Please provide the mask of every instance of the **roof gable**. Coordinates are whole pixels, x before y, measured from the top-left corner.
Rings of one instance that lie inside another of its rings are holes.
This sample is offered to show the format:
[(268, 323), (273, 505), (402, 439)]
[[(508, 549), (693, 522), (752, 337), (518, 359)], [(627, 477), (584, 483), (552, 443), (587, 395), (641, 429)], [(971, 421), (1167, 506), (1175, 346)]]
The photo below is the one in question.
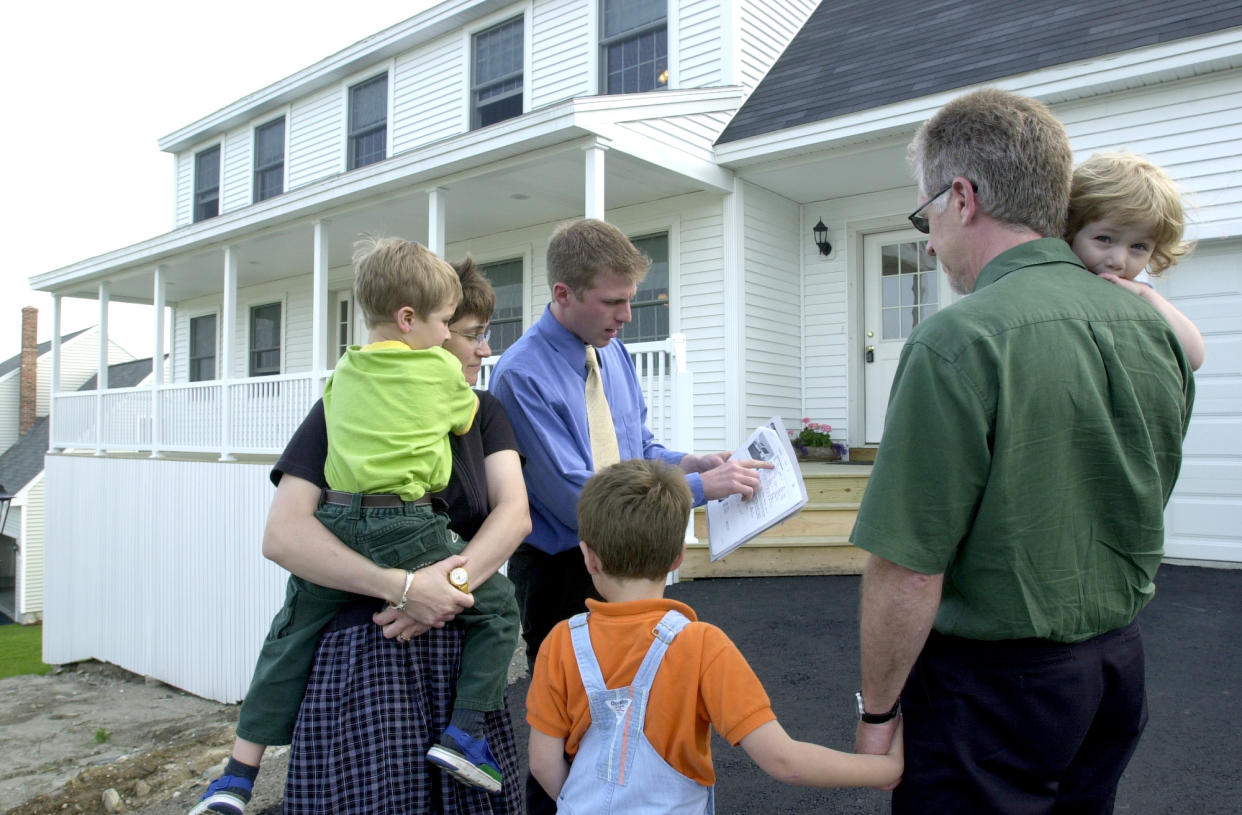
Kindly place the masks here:
[[(0, 377), (1, 377), (19, 368), (21, 361), (21, 352), (6, 360), (0, 361)], [(41, 357), (50, 351), (53, 341), (49, 340), (38, 344), (36, 349), (37, 355)], [(62, 335), (61, 342), (62, 344), (78, 336), (90, 328), (79, 330), (66, 335)]]
[(1000, 4), (983, 0), (824, 0), (719, 137), (720, 144), (1044, 68), (1242, 26), (1242, 3), (1230, 0), (1175, 3), (1164, 0), (1097, 0), (1090, 2), (1039, 0)]
[(47, 451), (49, 438), (48, 417), (44, 416), (38, 419), (32, 427), (14, 444), (0, 455), (0, 484), (11, 494), (16, 495), (44, 469), (44, 458)]

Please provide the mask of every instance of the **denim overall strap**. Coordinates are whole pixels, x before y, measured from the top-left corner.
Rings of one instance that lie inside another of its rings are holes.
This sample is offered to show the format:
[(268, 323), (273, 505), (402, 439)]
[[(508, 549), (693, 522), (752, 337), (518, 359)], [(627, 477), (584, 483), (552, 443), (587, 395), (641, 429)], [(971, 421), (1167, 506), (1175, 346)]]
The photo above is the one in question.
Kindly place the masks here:
[(615, 689), (607, 689), (594, 651), (591, 646), (586, 612), (570, 619), (571, 635), (581, 677), (588, 696), (592, 720), (591, 728), (597, 732), (601, 742), (595, 770), (600, 781), (624, 786), (633, 751), (640, 743), (645, 744), (644, 728), (646, 707), (651, 685), (669, 645), (677, 633), (690, 621), (678, 612), (669, 610), (654, 630), (655, 637), (631, 685)]

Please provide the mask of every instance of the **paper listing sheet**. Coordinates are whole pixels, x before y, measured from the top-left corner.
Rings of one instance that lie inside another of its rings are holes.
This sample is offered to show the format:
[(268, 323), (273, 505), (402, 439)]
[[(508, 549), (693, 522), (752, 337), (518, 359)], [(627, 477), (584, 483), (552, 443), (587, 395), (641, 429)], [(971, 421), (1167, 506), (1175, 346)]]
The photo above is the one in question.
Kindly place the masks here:
[(741, 545), (794, 514), (807, 503), (807, 494), (798, 463), (783, 422), (774, 416), (769, 422), (756, 428), (744, 444), (732, 454), (734, 459), (755, 459), (772, 462), (773, 470), (760, 470), (760, 485), (755, 494), (747, 500), (736, 494), (725, 499), (708, 501), (706, 507), (710, 559), (714, 561), (724, 557)]

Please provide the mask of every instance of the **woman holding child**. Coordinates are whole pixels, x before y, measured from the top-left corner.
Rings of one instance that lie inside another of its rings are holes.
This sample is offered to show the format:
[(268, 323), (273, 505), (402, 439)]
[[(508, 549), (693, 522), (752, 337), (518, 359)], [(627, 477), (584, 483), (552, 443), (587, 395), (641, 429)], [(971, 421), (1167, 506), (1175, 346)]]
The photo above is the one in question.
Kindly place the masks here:
[[(485, 728), (506, 783), (495, 795), (457, 783), (425, 760), (426, 753), (449, 722), (462, 649), (463, 630), (447, 623), (461, 610), (464, 596), (448, 582), (448, 571), (462, 562), (457, 556), (414, 573), (403, 612), (384, 606), (401, 598), (407, 581), (404, 570), (383, 568), (346, 548), (315, 519), (328, 447), (322, 402), (318, 403), (293, 437), (271, 474), (277, 488), (264, 538), (264, 554), (300, 577), (363, 595), (343, 609), (322, 635), (294, 733), (284, 805), (285, 813), (514, 813), (522, 811), (521, 776), (508, 710), (487, 713)], [(470, 543), (465, 550), (471, 585), (476, 586), (495, 574), (530, 529), (526, 495), (512, 430), (498, 402), (482, 391), (475, 423), (466, 435), (453, 438), (452, 480), (439, 497), (447, 502), (451, 528)], [(476, 385), (482, 361), (491, 354), (487, 339), (495, 292), (469, 259), (457, 267), (464, 295), (449, 325), (451, 335), (444, 347), (460, 360), (467, 383)]]

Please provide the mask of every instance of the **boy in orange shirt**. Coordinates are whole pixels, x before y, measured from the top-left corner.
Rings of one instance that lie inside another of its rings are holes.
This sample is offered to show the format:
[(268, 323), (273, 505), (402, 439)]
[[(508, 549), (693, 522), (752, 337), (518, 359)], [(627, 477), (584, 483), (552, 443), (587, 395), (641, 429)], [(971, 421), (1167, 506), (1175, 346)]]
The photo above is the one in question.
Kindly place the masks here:
[(667, 573), (681, 565), (691, 494), (681, 473), (658, 462), (638, 459), (615, 464), (593, 477), (583, 489), (578, 506), (580, 543), (589, 573), (605, 602), (587, 600), (588, 612), (556, 625), (539, 651), (527, 700), (530, 770), (563, 812), (712, 812), (714, 775), (710, 747), (710, 725), (733, 745), (739, 744), (766, 773), (786, 783), (817, 787), (884, 786), (897, 782), (904, 767), (900, 737), (888, 755), (857, 755), (793, 740), (777, 721), (766, 692), (741, 653), (718, 627), (697, 621), (689, 606), (663, 597)]

